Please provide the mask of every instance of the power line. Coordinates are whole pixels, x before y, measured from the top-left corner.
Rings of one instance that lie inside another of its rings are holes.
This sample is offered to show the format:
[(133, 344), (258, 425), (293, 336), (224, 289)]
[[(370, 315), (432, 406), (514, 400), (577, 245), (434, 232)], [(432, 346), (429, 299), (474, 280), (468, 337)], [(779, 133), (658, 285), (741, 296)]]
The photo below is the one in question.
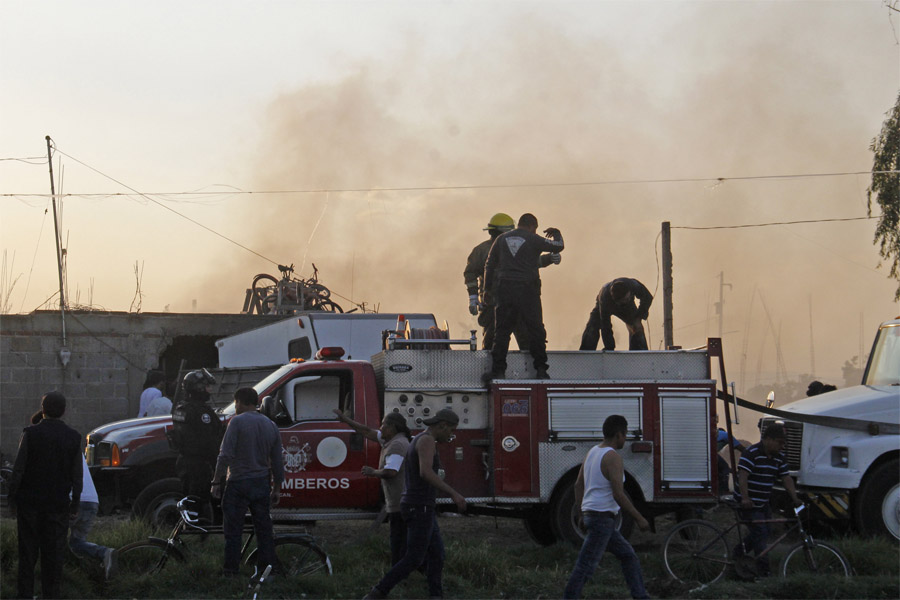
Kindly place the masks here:
[(150, 196), (135, 189), (87, 164), (80, 160), (60, 150), (54, 146), (54, 149), (61, 154), (124, 187), (130, 190), (136, 194), (194, 224), (223, 239), (277, 266), (279, 263), (226, 236), (199, 222), (175, 210)]
[(791, 221), (736, 225), (720, 226), (697, 227), (687, 226), (672, 226), (671, 229), (700, 230), (734, 229), (745, 228), (765, 227), (770, 226), (831, 222), (841, 222), (876, 219), (880, 217), (868, 216), (867, 217), (841, 218)]
[[(148, 193), (158, 197), (217, 195), (268, 195), (342, 193), (401, 192), (428, 191), (449, 191), (495, 189), (514, 189), (568, 187), (588, 187), (610, 185), (630, 185), (684, 183), (714, 183), (719, 184), (731, 181), (780, 180), (884, 174), (900, 174), (900, 170), (888, 170), (884, 171), (860, 171), (798, 174), (689, 178), (616, 180), (576, 182), (477, 184), (471, 184), (440, 186), (375, 187), (367, 188), (327, 188), (280, 190), (245, 190), (219, 191), (167, 192), (140, 193), (133, 189), (138, 196), (146, 197)], [(96, 197), (132, 196), (132, 194), (112, 193), (83, 193), (66, 195), (86, 198)], [(45, 196), (46, 194), (5, 193), (0, 196)], [(74, 160), (78, 161), (69, 155), (62, 153)]]

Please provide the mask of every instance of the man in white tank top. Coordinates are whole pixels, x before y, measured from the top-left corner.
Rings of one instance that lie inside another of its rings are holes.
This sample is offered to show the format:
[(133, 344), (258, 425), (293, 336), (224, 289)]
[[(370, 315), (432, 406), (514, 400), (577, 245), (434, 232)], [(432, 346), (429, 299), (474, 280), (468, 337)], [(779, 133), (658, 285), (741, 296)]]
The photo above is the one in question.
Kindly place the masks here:
[(591, 577), (607, 549), (620, 561), (623, 573), (633, 598), (649, 598), (644, 586), (639, 560), (632, 547), (615, 527), (615, 519), (621, 507), (633, 518), (642, 532), (649, 529), (649, 523), (636, 509), (624, 491), (624, 471), (622, 459), (616, 451), (624, 447), (627, 435), (627, 420), (622, 415), (610, 415), (603, 424), (604, 442), (590, 449), (582, 465), (575, 483), (576, 502), (581, 503), (584, 524), (587, 534), (573, 570), (564, 591), (563, 598), (578, 599), (586, 582)]

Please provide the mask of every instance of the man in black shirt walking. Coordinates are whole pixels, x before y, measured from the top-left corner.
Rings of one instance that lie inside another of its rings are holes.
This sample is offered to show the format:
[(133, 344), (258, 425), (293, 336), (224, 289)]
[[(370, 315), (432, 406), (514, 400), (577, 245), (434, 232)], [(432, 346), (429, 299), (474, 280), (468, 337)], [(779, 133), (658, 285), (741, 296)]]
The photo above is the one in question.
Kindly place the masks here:
[(505, 376), (507, 365), (506, 360), (511, 334), (520, 318), (528, 331), (529, 349), (538, 380), (548, 378), (548, 367), (546, 351), (546, 331), (544, 327), (540, 293), (539, 258), (542, 252), (560, 253), (565, 247), (560, 230), (553, 228), (545, 229), (548, 238), (537, 235), (538, 221), (534, 215), (525, 212), (519, 219), (517, 228), (498, 237), (490, 250), (485, 268), (484, 282), (487, 290), (492, 293), (496, 303), (495, 314), (495, 339), (492, 351), (492, 370), (485, 375), (486, 379), (497, 379)]
[(413, 438), (407, 450), (405, 477), (406, 488), (401, 498), (401, 515), (407, 527), (407, 542), (405, 554), (366, 595), (366, 599), (384, 599), (392, 589), (424, 563), (430, 598), (443, 598), (442, 572), (445, 555), (443, 543), (436, 517), (435, 508), (436, 491), (441, 491), (449, 495), (461, 513), (466, 511), (466, 500), (442, 479), (441, 465), (437, 452), (436, 443), (445, 443), (451, 440), (459, 422), (459, 416), (450, 409), (440, 409), (432, 418), (424, 420), (427, 429)]
[(25, 428), (21, 438), (9, 486), (10, 507), (17, 519), (19, 563), (18, 570), (18, 598), (32, 598), (34, 594), (34, 570), (39, 554), (41, 559), (42, 598), (59, 598), (69, 518), (77, 516), (83, 484), (80, 434), (61, 421), (66, 407), (66, 398), (60, 392), (50, 392), (42, 398), (43, 419), (37, 424)]

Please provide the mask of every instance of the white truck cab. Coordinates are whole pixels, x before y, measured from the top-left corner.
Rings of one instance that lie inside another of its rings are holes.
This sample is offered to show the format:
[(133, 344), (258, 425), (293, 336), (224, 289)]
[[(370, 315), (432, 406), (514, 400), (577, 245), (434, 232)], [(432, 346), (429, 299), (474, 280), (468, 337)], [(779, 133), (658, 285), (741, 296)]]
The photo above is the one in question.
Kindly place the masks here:
[(900, 439), (896, 425), (900, 425), (900, 317), (880, 325), (861, 384), (796, 401), (781, 407), (783, 411), (809, 416), (831, 417), (846, 420), (846, 428), (840, 426), (840, 421), (818, 424), (785, 420), (788, 437), (785, 453), (800, 490), (820, 495), (824, 500), (821, 506), (827, 516), (852, 516), (858, 531), (867, 534), (882, 534), (900, 540)]

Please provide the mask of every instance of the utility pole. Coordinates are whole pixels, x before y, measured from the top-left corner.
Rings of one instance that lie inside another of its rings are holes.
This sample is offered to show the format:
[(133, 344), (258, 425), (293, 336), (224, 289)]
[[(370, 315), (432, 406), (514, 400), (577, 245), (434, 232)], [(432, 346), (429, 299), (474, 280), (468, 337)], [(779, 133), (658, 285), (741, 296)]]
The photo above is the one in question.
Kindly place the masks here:
[(674, 346), (673, 331), (673, 279), (672, 274), (673, 264), (671, 246), (670, 222), (663, 222), (661, 233), (662, 240), (663, 298), (664, 320), (664, 350)]
[(810, 335), (810, 376), (815, 377), (816, 373), (814, 343), (813, 315), (812, 310), (812, 297), (810, 293), (808, 296), (809, 317)]
[(724, 271), (720, 271), (719, 278), (719, 301), (715, 304), (718, 317), (718, 336), (721, 340), (723, 333), (724, 299), (724, 288), (726, 285), (729, 289), (733, 289), (732, 285), (728, 283), (724, 283)]
[(63, 316), (63, 340), (66, 336), (65, 331), (64, 311), (66, 306), (64, 293), (64, 289), (62, 267), (62, 251), (60, 245), (59, 223), (57, 213), (57, 206), (52, 165), (52, 159), (51, 140), (50, 136), (45, 136), (47, 146), (51, 193), (51, 198), (53, 210), (55, 236), (56, 244), (56, 254), (58, 269), (60, 302), (59, 302), (61, 313)]

